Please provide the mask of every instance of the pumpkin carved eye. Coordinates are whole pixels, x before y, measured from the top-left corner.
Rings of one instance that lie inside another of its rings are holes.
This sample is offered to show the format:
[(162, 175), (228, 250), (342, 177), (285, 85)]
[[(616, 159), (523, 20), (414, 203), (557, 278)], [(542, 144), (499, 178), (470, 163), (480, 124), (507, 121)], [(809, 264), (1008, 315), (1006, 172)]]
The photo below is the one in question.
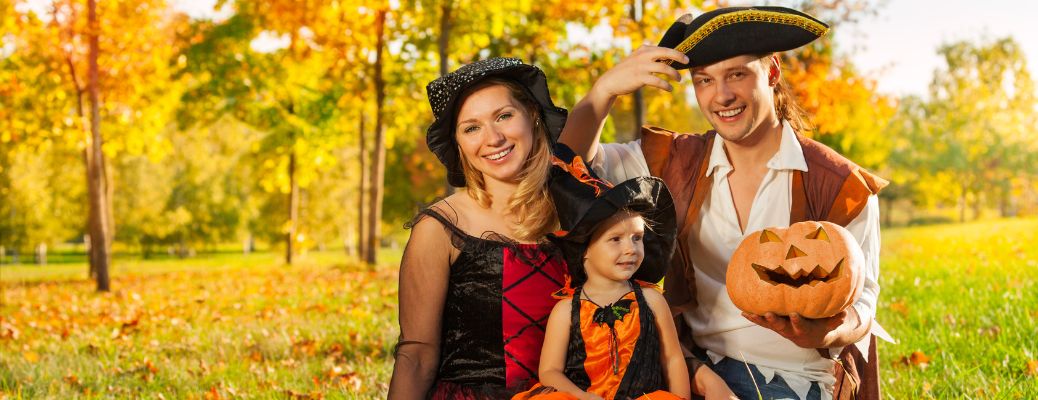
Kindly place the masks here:
[(778, 242), (781, 243), (782, 239), (778, 235), (766, 229), (762, 231), (760, 238), (760, 243)]
[(807, 239), (822, 240), (829, 242), (829, 237), (821, 226), (816, 231), (806, 236)]

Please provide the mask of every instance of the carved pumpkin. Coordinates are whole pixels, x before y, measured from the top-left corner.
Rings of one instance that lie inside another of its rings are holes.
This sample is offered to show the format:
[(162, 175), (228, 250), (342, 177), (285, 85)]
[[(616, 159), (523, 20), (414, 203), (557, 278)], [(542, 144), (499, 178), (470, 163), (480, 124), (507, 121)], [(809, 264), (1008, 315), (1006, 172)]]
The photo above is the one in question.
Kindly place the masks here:
[(796, 313), (808, 318), (828, 318), (844, 310), (858, 298), (864, 285), (864, 256), (856, 240), (845, 228), (829, 222), (806, 221), (794, 224), (788, 228), (769, 228), (749, 234), (736, 249), (729, 263), (726, 276), (727, 291), (734, 304), (740, 309), (748, 313), (762, 315), (770, 311), (784, 316)]

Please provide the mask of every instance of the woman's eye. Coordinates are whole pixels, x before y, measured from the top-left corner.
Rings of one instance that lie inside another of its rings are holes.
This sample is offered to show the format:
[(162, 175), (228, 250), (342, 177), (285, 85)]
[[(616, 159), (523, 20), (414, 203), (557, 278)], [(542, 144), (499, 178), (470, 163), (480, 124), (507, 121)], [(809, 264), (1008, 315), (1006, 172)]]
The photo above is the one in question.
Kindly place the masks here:
[(512, 113), (502, 113), (498, 118), (499, 122), (501, 120), (505, 120), (509, 119), (513, 116)]
[(478, 126), (474, 125), (473, 125), (466, 127), (463, 129), (463, 133), (472, 133), (478, 130)]

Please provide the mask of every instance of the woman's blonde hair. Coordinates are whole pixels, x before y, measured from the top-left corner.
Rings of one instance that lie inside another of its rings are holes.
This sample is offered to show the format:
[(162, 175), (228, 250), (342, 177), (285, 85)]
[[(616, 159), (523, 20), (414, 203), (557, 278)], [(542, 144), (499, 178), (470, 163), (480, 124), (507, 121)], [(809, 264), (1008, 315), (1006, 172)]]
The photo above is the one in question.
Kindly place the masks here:
[[(458, 103), (460, 105), (468, 95), (480, 89), (497, 85), (506, 86), (513, 98), (523, 105), (526, 113), (534, 121), (533, 132), (533, 148), (517, 178), (518, 187), (508, 200), (508, 213), (514, 217), (516, 225), (514, 232), (515, 238), (522, 241), (536, 241), (558, 228), (558, 221), (556, 210), (547, 187), (552, 155), (546, 126), (541, 117), (540, 107), (522, 86), (513, 81), (499, 78), (489, 78), (463, 92)], [(481, 172), (474, 168), (459, 147), (458, 152), (460, 156), (468, 193), (481, 207), (490, 208), (492, 201), (491, 196), (486, 190), (485, 181)]]

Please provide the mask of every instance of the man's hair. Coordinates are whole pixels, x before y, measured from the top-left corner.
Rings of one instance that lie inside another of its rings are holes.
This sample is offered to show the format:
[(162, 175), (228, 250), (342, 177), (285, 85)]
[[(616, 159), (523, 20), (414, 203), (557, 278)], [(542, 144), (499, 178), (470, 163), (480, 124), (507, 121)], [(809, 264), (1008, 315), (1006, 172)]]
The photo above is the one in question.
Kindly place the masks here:
[[(774, 105), (777, 117), (781, 120), (786, 120), (794, 131), (799, 132), (804, 132), (814, 129), (809, 121), (804, 110), (798, 104), (789, 85), (781, 74), (773, 89), (774, 101)], [(771, 64), (774, 53), (760, 55), (758, 59), (763, 67), (767, 70)], [(775, 66), (781, 69), (781, 63)]]

